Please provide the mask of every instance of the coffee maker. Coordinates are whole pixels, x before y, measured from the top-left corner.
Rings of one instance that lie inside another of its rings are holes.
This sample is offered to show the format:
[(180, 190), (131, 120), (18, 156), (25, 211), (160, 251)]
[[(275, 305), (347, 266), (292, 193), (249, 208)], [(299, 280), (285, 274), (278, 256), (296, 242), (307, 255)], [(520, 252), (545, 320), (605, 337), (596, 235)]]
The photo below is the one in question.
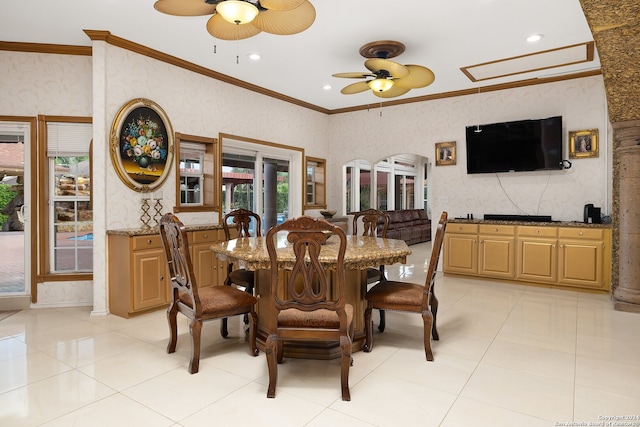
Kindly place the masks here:
[(592, 204), (585, 204), (584, 209), (584, 223), (588, 223), (601, 224), (601, 207), (596, 207)]

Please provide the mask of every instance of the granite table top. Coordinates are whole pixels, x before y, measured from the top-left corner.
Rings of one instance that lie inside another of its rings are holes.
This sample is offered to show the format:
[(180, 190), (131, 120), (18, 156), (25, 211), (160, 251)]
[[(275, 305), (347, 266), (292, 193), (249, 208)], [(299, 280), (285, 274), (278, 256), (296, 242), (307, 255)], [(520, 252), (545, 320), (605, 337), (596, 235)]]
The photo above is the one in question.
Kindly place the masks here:
[(503, 225), (527, 226), (550, 227), (575, 227), (598, 228), (612, 228), (612, 224), (597, 224), (572, 221), (553, 221), (549, 222), (529, 221), (496, 220), (473, 219), (455, 218), (448, 219), (448, 223), (472, 224)]
[[(412, 253), (405, 241), (400, 240), (348, 235), (344, 261), (345, 269), (350, 270), (364, 269), (372, 267), (377, 268), (380, 264), (389, 265), (396, 263), (406, 263), (406, 256)], [(229, 241), (214, 243), (211, 247), (212, 251), (221, 259), (237, 262), (239, 266), (248, 270), (270, 269), (270, 261), (265, 242), (265, 236), (261, 237), (251, 237), (234, 239)], [(280, 268), (291, 268), (295, 262), (295, 256), (291, 245), (284, 234), (278, 234), (276, 244), (278, 260)], [(340, 239), (336, 236), (331, 236), (323, 246), (319, 258), (320, 263), (326, 268), (335, 268)]]

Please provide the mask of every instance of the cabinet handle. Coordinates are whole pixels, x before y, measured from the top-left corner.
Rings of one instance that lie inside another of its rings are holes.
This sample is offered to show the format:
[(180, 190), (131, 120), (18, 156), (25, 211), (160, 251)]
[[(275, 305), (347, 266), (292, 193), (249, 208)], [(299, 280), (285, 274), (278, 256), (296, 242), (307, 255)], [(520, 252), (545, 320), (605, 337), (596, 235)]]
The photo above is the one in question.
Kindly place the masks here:
[(536, 230), (535, 233), (538, 234), (539, 234), (539, 230)]
[(204, 237), (206, 239), (208, 239), (208, 234), (205, 234)]
[(581, 232), (580, 230), (579, 235), (582, 236), (583, 234), (582, 230)]
[(164, 281), (164, 276), (161, 276), (160, 279), (160, 281)]
[(496, 227), (495, 230), (497, 232), (500, 230)]
[(151, 245), (152, 244), (152, 240), (150, 238), (147, 243), (149, 244), (147, 245)]

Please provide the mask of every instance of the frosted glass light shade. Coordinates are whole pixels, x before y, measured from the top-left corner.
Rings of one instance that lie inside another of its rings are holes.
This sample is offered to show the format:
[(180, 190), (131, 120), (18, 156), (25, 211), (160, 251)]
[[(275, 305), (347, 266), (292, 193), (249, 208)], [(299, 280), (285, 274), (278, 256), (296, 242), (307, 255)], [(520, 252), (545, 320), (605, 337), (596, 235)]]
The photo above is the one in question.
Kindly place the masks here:
[(250, 22), (257, 16), (259, 12), (256, 6), (246, 1), (227, 0), (220, 3), (216, 6), (216, 11), (227, 21), (234, 24), (245, 24)]
[(377, 92), (383, 92), (388, 90), (394, 85), (393, 80), (381, 78), (382, 79), (375, 79), (368, 82), (369, 87), (373, 90)]

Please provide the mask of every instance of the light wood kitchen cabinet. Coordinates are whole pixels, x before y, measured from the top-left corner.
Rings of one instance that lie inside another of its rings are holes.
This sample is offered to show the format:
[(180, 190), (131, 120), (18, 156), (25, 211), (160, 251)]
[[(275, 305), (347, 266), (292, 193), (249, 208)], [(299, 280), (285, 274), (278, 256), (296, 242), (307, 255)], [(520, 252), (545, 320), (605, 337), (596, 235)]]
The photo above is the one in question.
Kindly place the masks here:
[[(166, 307), (170, 300), (170, 280), (165, 256), (160, 235), (156, 233), (139, 235), (134, 232), (108, 232), (109, 311), (113, 314), (127, 318), (134, 315)], [(222, 229), (212, 228), (212, 229), (188, 231), (187, 234), (194, 271), (199, 286), (208, 286), (216, 284), (222, 284), (226, 275), (226, 263), (219, 260), (214, 256), (210, 248), (212, 243), (225, 239)]]
[(558, 261), (557, 248), (557, 227), (519, 226), (517, 233), (517, 265), (518, 265), (516, 277), (519, 280), (524, 280), (535, 281), (543, 283), (553, 283), (557, 282), (557, 265)]
[(606, 289), (605, 265), (610, 266), (610, 254), (607, 262), (604, 255), (605, 249), (611, 245), (605, 238), (604, 230), (600, 229), (580, 228), (560, 228), (558, 241), (559, 247), (559, 283), (569, 285), (597, 289)]
[[(611, 284), (611, 229), (604, 227), (561, 226), (553, 224), (530, 225), (476, 224), (450, 222), (447, 226), (444, 242), (444, 254), (443, 271), (448, 274), (458, 274), (488, 278), (503, 278), (525, 283), (535, 283), (602, 291), (609, 291)], [(478, 246), (474, 246), (477, 240)]]
[(444, 271), (447, 272), (463, 274), (478, 274), (478, 235), (478, 226), (475, 224), (462, 224), (452, 223), (447, 225), (444, 241), (444, 252), (443, 257)]
[(217, 258), (210, 248), (213, 243), (217, 242), (224, 241), (224, 232), (221, 228), (216, 230), (207, 230), (193, 231), (188, 233), (188, 239), (190, 243), (191, 254), (194, 272), (198, 285), (202, 287), (215, 285), (223, 283), (226, 277), (227, 271), (227, 263), (222, 261)]
[(483, 276), (500, 278), (513, 279), (515, 275), (515, 226), (501, 225), (488, 225), (484, 224), (479, 226), (479, 247), (478, 274)]
[(169, 299), (167, 266), (160, 235), (129, 236), (123, 235), (110, 235), (108, 240), (109, 260), (109, 306), (110, 312), (116, 315), (127, 318), (136, 313), (140, 313), (166, 305)]

